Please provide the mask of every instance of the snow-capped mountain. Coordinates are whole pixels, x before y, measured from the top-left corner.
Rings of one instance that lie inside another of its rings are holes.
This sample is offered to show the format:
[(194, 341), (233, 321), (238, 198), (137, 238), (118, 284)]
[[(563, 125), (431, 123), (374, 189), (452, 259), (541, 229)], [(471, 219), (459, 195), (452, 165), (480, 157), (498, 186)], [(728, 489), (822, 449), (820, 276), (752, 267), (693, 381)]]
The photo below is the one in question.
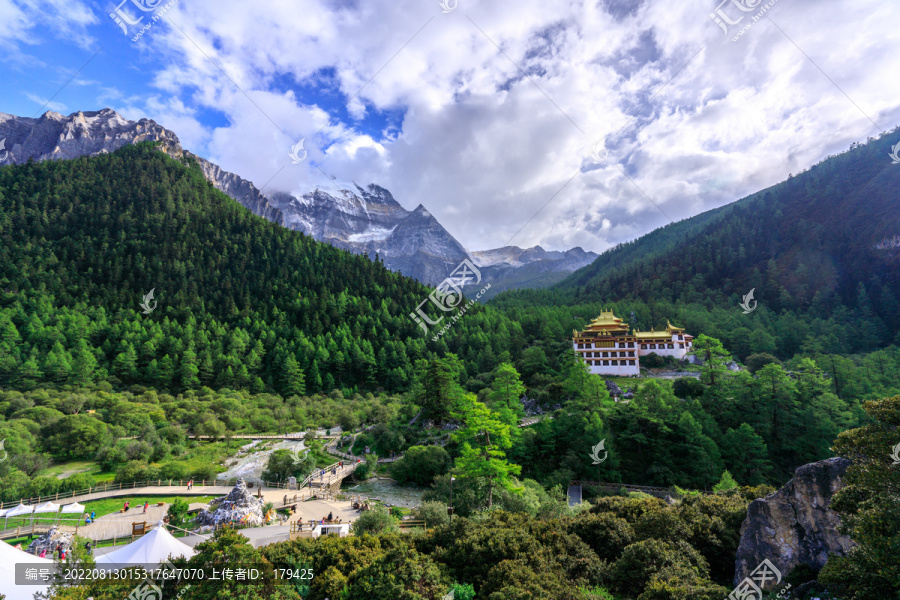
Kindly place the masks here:
[(283, 223), (282, 216), (256, 188), (253, 184), (182, 148), (176, 135), (148, 118), (135, 121), (126, 120), (113, 110), (107, 108), (100, 111), (74, 113), (66, 117), (50, 110), (38, 118), (20, 117), (0, 112), (0, 140), (8, 153), (4, 164), (19, 164), (32, 160), (70, 159), (82, 156), (90, 156), (113, 152), (127, 144), (149, 141), (160, 142), (160, 148), (174, 158), (190, 157), (196, 160), (207, 179), (216, 187), (256, 214), (278, 223)]
[(577, 248), (564, 252), (548, 252), (539, 247), (527, 249), (511, 247), (469, 253), (421, 203), (412, 211), (406, 209), (385, 189), (374, 184), (365, 186), (334, 182), (325, 189), (317, 189), (301, 195), (276, 192), (265, 196), (249, 181), (183, 149), (176, 135), (148, 118), (130, 122), (109, 108), (94, 112), (77, 112), (67, 116), (50, 111), (36, 119), (0, 113), (0, 157), (4, 157), (3, 164), (56, 159), (68, 159), (112, 152), (127, 144), (145, 141), (160, 141), (160, 148), (170, 156), (196, 160), (206, 178), (216, 187), (256, 214), (346, 250), (382, 259), (387, 267), (434, 286), (450, 275), (463, 260), (469, 259), (481, 270), (483, 279), (492, 284), (489, 296), (508, 288), (547, 286), (562, 279), (570, 273), (592, 262), (598, 255)]

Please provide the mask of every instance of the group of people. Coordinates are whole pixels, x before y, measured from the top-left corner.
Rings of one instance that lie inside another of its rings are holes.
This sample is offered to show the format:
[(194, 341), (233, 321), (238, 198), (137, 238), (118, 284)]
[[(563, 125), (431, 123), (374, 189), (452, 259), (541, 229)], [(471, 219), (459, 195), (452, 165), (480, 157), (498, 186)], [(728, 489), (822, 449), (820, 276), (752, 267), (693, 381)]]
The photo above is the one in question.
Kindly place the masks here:
[[(124, 503), (123, 507), (122, 512), (127, 512), (130, 508), (129, 500), (128, 502), (127, 499)], [(143, 505), (143, 513), (147, 512), (149, 506), (149, 502), (145, 501)], [(93, 521), (93, 513), (94, 515), (93, 511), (91, 517)]]
[(95, 511), (91, 511), (90, 515), (85, 515), (85, 525), (91, 524), (95, 519)]

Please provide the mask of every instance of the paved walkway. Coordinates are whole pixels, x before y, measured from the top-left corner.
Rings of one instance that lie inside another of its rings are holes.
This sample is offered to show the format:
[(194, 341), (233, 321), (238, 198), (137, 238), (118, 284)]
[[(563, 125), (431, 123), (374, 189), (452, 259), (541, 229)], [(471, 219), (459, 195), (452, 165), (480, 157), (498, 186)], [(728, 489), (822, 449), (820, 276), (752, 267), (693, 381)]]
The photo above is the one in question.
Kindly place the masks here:
[[(342, 522), (353, 522), (359, 517), (359, 511), (353, 509), (349, 501), (335, 501), (313, 500), (299, 503), (297, 512), (286, 524), (240, 529), (236, 530), (248, 539), (255, 548), (278, 542), (288, 541), (290, 528), (292, 522), (299, 520), (306, 524), (311, 520), (325, 519), (330, 511), (335, 519), (340, 518)], [(193, 547), (212, 537), (211, 533), (197, 534), (177, 538), (182, 542)], [(97, 548), (94, 553), (96, 557), (120, 548), (122, 544), (115, 546)], [(131, 518), (126, 522), (122, 521), (128, 530), (122, 537), (131, 536)], [(276, 504), (276, 508), (280, 508), (282, 504), (280, 500)], [(148, 525), (156, 525), (148, 519)], [(107, 516), (118, 517), (121, 515), (117, 514)], [(95, 523), (100, 524), (103, 516)], [(86, 535), (92, 539), (103, 539), (93, 537)]]

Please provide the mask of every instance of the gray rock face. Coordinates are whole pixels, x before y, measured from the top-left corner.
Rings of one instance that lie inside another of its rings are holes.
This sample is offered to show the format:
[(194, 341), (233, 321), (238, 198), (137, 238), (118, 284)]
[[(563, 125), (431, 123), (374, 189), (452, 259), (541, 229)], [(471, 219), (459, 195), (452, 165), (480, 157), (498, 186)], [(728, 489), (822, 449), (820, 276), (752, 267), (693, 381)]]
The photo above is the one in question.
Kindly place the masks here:
[(160, 148), (174, 158), (189, 156), (196, 160), (207, 179), (218, 189), (231, 197), (256, 214), (278, 223), (283, 223), (283, 216), (250, 182), (223, 170), (206, 160), (183, 150), (176, 135), (148, 118), (136, 122), (127, 120), (109, 108), (100, 111), (76, 112), (67, 117), (51, 111), (36, 119), (0, 113), (0, 137), (8, 154), (6, 164), (19, 164), (32, 160), (36, 161), (66, 159), (110, 153), (128, 144), (149, 141), (161, 142)]
[(842, 486), (842, 477), (851, 463), (845, 458), (832, 458), (797, 468), (793, 477), (784, 487), (763, 499), (754, 500), (748, 507), (748, 514), (741, 528), (741, 538), (735, 561), (735, 586), (739, 583), (765, 559), (769, 560), (786, 576), (797, 566), (804, 564), (816, 570), (822, 569), (830, 555), (844, 555), (854, 545), (850, 538), (837, 532), (840, 521), (839, 515), (828, 507), (832, 497)]
[(577, 248), (564, 252), (546, 251), (538, 246), (530, 249), (511, 247), (469, 253), (435, 218), (421, 203), (412, 211), (405, 210), (387, 190), (374, 184), (364, 187), (354, 183), (344, 184), (335, 182), (331, 186), (298, 196), (281, 193), (274, 193), (270, 199), (285, 215), (285, 225), (340, 248), (374, 258), (377, 254), (388, 268), (435, 286), (447, 277), (466, 258), (478, 266), (484, 280), (492, 285), (484, 300), (504, 289), (516, 287), (541, 287), (557, 282), (570, 273), (592, 262), (598, 255)]
[[(577, 247), (565, 252), (546, 251), (538, 246), (528, 249), (512, 247), (470, 253), (420, 204), (412, 212), (402, 207), (386, 189), (373, 184), (366, 186), (336, 183), (299, 196), (276, 191), (265, 196), (249, 181), (183, 149), (176, 135), (148, 118), (130, 122), (109, 108), (93, 112), (76, 112), (67, 117), (51, 111), (36, 119), (0, 113), (0, 160), (5, 164), (16, 164), (34, 160), (70, 159), (113, 152), (125, 145), (145, 141), (161, 142), (160, 148), (174, 158), (189, 157), (195, 159), (207, 180), (255, 214), (346, 250), (373, 258), (378, 254), (388, 268), (432, 285), (437, 285), (450, 275), (465, 258), (479, 267), (484, 282), (492, 284), (483, 301), (504, 289), (548, 286), (561, 280), (570, 273), (593, 262), (597, 255)], [(478, 291), (472, 285), (465, 293)]]
[(244, 480), (240, 478), (232, 491), (226, 496), (216, 498), (210, 502), (210, 510), (203, 509), (196, 518), (198, 524), (207, 526), (219, 524), (236, 523), (254, 526), (261, 526), (264, 522), (263, 508), (264, 502), (249, 491)]

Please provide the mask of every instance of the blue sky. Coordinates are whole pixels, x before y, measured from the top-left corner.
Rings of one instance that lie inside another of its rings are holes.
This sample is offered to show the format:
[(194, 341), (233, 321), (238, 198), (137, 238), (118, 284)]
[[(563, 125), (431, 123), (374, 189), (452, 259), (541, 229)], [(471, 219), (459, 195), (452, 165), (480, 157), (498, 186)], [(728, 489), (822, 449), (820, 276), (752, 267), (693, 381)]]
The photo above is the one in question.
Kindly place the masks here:
[[(63, 113), (112, 107), (128, 119), (150, 118), (175, 132), (185, 147), (270, 190), (301, 193), (329, 185), (328, 178), (383, 185), (409, 210), (421, 203), (471, 251), (511, 244), (562, 250), (576, 245), (596, 251), (726, 203), (777, 182), (858, 141), (893, 130), (900, 120), (898, 5), (870, 0), (775, 0), (756, 23), (751, 18), (766, 5), (759, 0), (732, 0), (676, 4), (652, 0), (525, 0), (503, 4), (481, 0), (461, 0), (446, 14), (437, 1), (357, 3), (331, 0), (177, 1), (135, 42), (109, 16), (117, 4), (82, 0), (0, 0), (0, 112), (33, 117), (43, 106)], [(121, 10), (148, 23), (169, 1), (127, 0)], [(287, 152), (302, 138), (311, 158), (298, 166), (291, 164)], [(724, 34), (710, 14), (742, 21)], [(749, 22), (752, 26), (735, 41), (730, 38)]]

